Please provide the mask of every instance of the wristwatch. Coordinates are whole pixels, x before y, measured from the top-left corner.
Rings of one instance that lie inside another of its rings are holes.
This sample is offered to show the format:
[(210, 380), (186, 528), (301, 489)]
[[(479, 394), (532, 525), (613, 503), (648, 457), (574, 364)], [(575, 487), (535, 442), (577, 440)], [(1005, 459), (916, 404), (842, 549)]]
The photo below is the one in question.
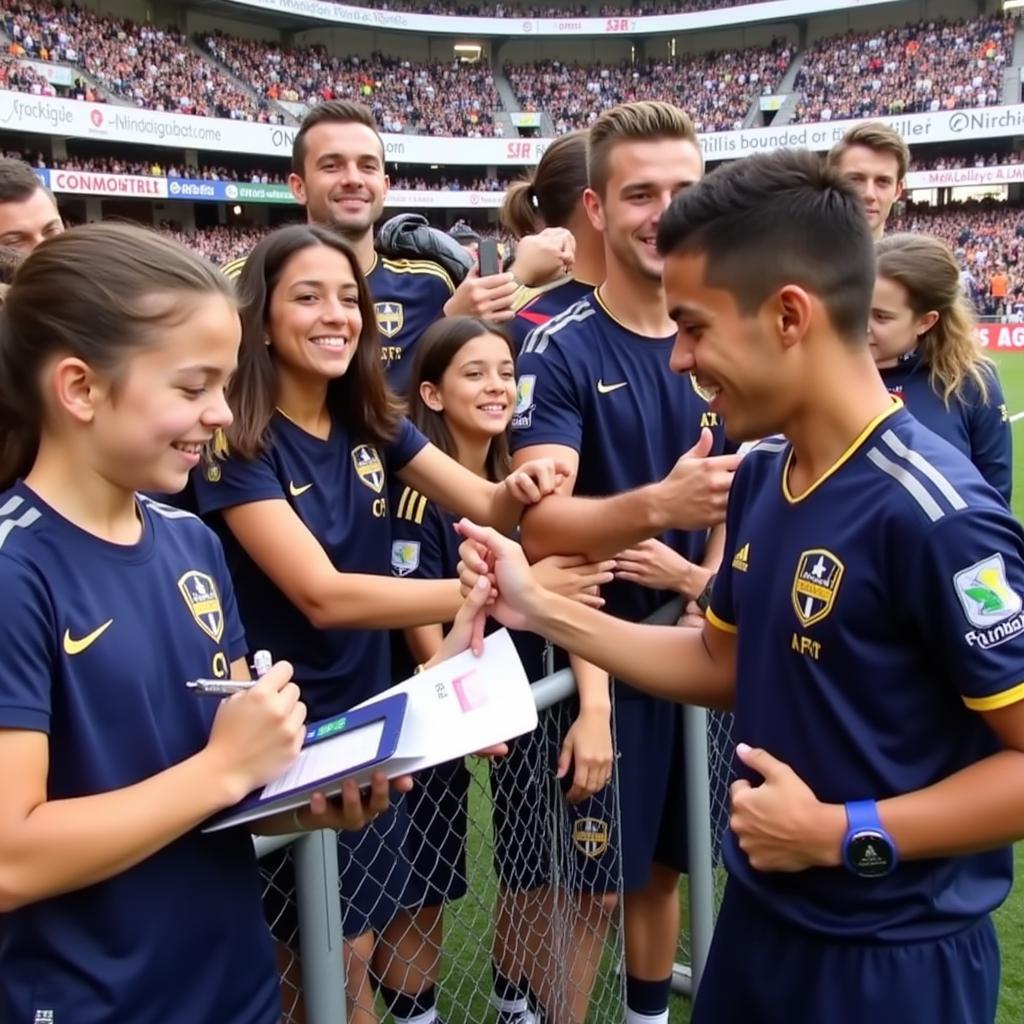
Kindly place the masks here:
[(843, 843), (843, 861), (849, 871), (861, 878), (881, 878), (891, 873), (899, 862), (895, 844), (891, 836), (883, 828), (875, 800), (848, 801), (845, 805), (848, 827)]
[(695, 600), (695, 602), (700, 609), (702, 613), (706, 613), (711, 601), (711, 597), (716, 576), (713, 572), (704, 587)]

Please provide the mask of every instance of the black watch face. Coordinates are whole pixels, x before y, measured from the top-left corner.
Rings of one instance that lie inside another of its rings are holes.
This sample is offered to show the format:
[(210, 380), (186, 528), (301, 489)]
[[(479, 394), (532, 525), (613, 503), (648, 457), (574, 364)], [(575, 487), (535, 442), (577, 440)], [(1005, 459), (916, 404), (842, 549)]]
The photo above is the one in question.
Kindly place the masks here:
[(889, 873), (894, 865), (893, 851), (890, 842), (880, 832), (864, 831), (856, 834), (849, 842), (847, 848), (847, 861), (853, 872), (859, 876), (868, 878), (881, 877)]

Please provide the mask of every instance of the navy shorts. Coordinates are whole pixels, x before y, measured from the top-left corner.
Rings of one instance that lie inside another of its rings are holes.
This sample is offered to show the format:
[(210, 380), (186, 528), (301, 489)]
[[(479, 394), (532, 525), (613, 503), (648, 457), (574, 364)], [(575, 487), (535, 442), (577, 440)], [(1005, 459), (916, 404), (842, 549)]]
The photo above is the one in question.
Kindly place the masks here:
[(564, 798), (572, 778), (556, 779), (558, 755), (566, 733), (579, 711), (575, 699), (540, 712), (537, 730), (509, 742), (509, 755), (491, 762), (495, 869), (505, 891), (524, 892), (557, 883), (565, 891), (595, 893), (618, 892), (620, 867), (617, 827), (617, 792), (615, 778), (600, 792), (579, 804), (569, 805)]
[(841, 940), (799, 929), (766, 910), (732, 880), (727, 887), (710, 952), (693, 1011), (691, 1024), (904, 1024), (993, 1024), (996, 1015), (1000, 967), (998, 945), (992, 920), (988, 915), (950, 936), (901, 945)]
[(653, 864), (657, 863), (683, 873), (688, 870), (688, 847), (686, 827), (686, 799), (683, 746), (683, 705), (647, 696), (617, 681), (615, 691), (615, 727), (622, 833), (623, 886), (625, 891), (640, 889), (647, 885)]
[(467, 890), (466, 853), (470, 774), (462, 758), (417, 773), (414, 777), (414, 789), (405, 797), (410, 819), (406, 848), (406, 857), (411, 866), (408, 882), (402, 901), (405, 908), (414, 909), (423, 906), (437, 906), (465, 895)]
[[(409, 820), (405, 796), (394, 797), (392, 807), (360, 832), (337, 832), (342, 930), (345, 938), (354, 938), (368, 931), (381, 932), (395, 916), (408, 885), (410, 865), (406, 854)], [(299, 945), (294, 869), (290, 850), (284, 849), (261, 859), (264, 911), (275, 939), (295, 948)]]

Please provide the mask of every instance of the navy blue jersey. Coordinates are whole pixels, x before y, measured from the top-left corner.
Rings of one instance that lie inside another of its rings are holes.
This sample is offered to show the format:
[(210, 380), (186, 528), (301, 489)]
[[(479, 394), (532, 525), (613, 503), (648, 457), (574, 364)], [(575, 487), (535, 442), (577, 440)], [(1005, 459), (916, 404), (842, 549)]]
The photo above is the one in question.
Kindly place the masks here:
[(229, 457), (193, 475), (199, 508), (222, 536), (239, 597), (241, 613), (252, 649), (267, 648), (275, 658), (291, 661), (311, 720), (339, 713), (391, 686), (388, 634), (385, 630), (316, 628), (247, 555), (216, 513), (226, 508), (269, 499), (285, 499), (321, 545), (338, 572), (388, 575), (391, 537), (387, 495), (387, 472), (402, 469), (427, 443), (425, 438), (405, 419), (394, 442), (380, 449), (352, 437), (343, 424), (334, 421), (328, 441), (310, 435), (278, 411), (271, 422), (270, 439), (260, 456), (251, 460)]
[[(394, 575), (433, 579), (457, 578), (461, 537), (455, 531), (454, 524), (458, 519), (414, 489), (394, 479), (391, 484), (390, 502), (392, 517), (391, 571)], [(522, 632), (510, 632), (530, 682), (544, 676), (544, 640), (535, 634)], [(394, 631), (392, 648), (394, 677), (397, 682), (413, 675), (416, 666), (402, 631)], [(499, 627), (493, 620), (489, 620), (488, 633)]]
[(517, 353), (521, 351), (529, 333), (538, 327), (547, 324), (552, 318), (580, 300), (592, 294), (595, 286), (570, 278), (566, 278), (553, 287), (538, 289), (525, 289), (517, 296), (514, 306), (516, 313), (515, 318), (509, 323), (509, 329), (515, 343)]
[(935, 390), (930, 380), (930, 369), (916, 352), (901, 360), (897, 366), (881, 370), (881, 376), (889, 391), (899, 397), (914, 417), (964, 454), (973, 462), (985, 480), (998, 490), (1009, 505), (1012, 488), (1012, 432), (1001, 384), (994, 364), (983, 367), (988, 389), (987, 395), (983, 396), (976, 383), (969, 378), (965, 381), (961, 397), (952, 396), (947, 407), (942, 395)]
[[(135, 545), (113, 545), (78, 529), (19, 482), (0, 497), (0, 644), (0, 727), (45, 733), (49, 738), (48, 801), (97, 795), (137, 784), (198, 753), (206, 745), (218, 702), (195, 697), (184, 685), (191, 678), (229, 675), (231, 662), (245, 654), (245, 641), (221, 547), (215, 536), (194, 516), (141, 498), (142, 539)], [(4, 915), (0, 935), (0, 1018), (10, 1021), (164, 1024), (178, 1021), (277, 1022), (281, 1010), (271, 939), (262, 915), (258, 871), (249, 834), (239, 829), (204, 835), (196, 828), (123, 873), (83, 889), (36, 902)]]
[[(568, 446), (580, 454), (575, 494), (596, 497), (612, 496), (663, 479), (681, 455), (696, 443), (705, 425), (715, 431), (713, 455), (723, 452), (724, 436), (716, 413), (709, 410), (689, 375), (679, 376), (668, 367), (675, 336), (656, 339), (642, 337), (619, 324), (602, 305), (598, 290), (530, 334), (518, 363), (518, 396), (511, 437), (513, 451), (536, 445), (554, 444)], [(616, 580), (602, 589), (608, 612), (638, 622), (675, 595)], [(660, 538), (690, 561), (700, 562), (704, 555), (706, 532), (671, 531)]]
[[(1024, 532), (971, 463), (897, 404), (867, 428), (830, 472), (798, 499), (787, 491), (791, 447), (781, 439), (765, 439), (748, 453), (735, 478), (729, 502), (726, 551), (707, 615), (712, 624), (739, 634), (734, 737), (782, 759), (827, 803), (886, 798), (924, 788), (997, 751), (998, 742), (977, 711), (999, 708), (1024, 698)], [(893, 875), (867, 883), (838, 867), (789, 874), (755, 872), (729, 832), (724, 841), (725, 861), (734, 878), (775, 913), (805, 929), (860, 939), (907, 942), (950, 934), (1001, 904), (1011, 886), (1011, 856), (1007, 848), (964, 857), (901, 862)]]
[[(382, 357), (392, 389), (403, 395), (407, 389), (411, 372), (414, 347), (425, 330), (434, 322), (444, 316), (443, 307), (454, 293), (455, 287), (449, 274), (438, 264), (430, 260), (393, 259), (375, 254), (374, 263), (366, 278), (375, 309), (378, 329), (381, 337)], [(247, 261), (244, 257), (226, 263), (221, 270), (231, 278), (239, 277)]]

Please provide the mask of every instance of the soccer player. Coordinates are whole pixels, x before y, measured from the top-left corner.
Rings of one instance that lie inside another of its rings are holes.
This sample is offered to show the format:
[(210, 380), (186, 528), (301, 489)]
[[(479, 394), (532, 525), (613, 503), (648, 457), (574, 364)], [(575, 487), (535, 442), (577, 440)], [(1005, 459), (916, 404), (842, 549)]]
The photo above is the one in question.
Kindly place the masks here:
[(903, 195), (906, 175), (910, 165), (910, 151), (902, 137), (893, 129), (880, 121), (862, 122), (850, 129), (828, 154), (827, 162), (852, 182), (862, 199), (873, 237), (877, 241), (883, 237), (885, 226), (893, 206)]
[(538, 630), (652, 694), (734, 711), (739, 778), (731, 787), (731, 821), (723, 845), (729, 881), (693, 1014), (694, 1024), (781, 1019), (793, 1024), (994, 1024), (1000, 960), (990, 913), (1007, 897), (1013, 877), (1010, 844), (1024, 834), (1024, 531), (968, 459), (922, 425), (883, 387), (866, 342), (876, 260), (862, 203), (849, 184), (811, 153), (779, 151), (730, 164), (677, 198), (659, 227), (668, 305), (679, 331), (671, 362), (677, 372), (698, 374), (735, 439), (766, 437), (745, 456), (730, 494), (726, 548), (703, 630), (638, 626), (560, 599), (537, 588), (515, 543), (467, 523), (466, 583), (491, 568), (500, 594), (493, 611), (508, 625)]
[(575, 242), (573, 273), (535, 289), (524, 289), (516, 296), (514, 304), (516, 314), (509, 327), (519, 350), (530, 332), (590, 293), (604, 277), (604, 239), (590, 221), (583, 203), (583, 196), (588, 184), (587, 151), (587, 131), (579, 130), (560, 137), (550, 144), (529, 176), (509, 185), (500, 212), (501, 223), (518, 239), (537, 234), (547, 227), (565, 228), (571, 233)]
[[(706, 529), (722, 521), (736, 456), (701, 457), (723, 448), (720, 420), (689, 377), (672, 374), (667, 363), (674, 338), (661, 280), (662, 260), (654, 245), (660, 219), (674, 195), (701, 179), (702, 157), (690, 118), (670, 104), (644, 101), (615, 107), (600, 116), (589, 133), (589, 187), (584, 196), (588, 215), (604, 239), (605, 279), (596, 290), (529, 335), (519, 363), (519, 398), (511, 443), (516, 461), (551, 455), (567, 462), (574, 471), (561, 490), (524, 517), (523, 542), (533, 557), (574, 551), (595, 559), (609, 557), (659, 533), (669, 547), (692, 562), (716, 565), (721, 549), (721, 529), (708, 544)], [(678, 875), (686, 868), (684, 791), (677, 781), (682, 770), (682, 711), (619, 682), (614, 696), (622, 827), (620, 837), (623, 872), (628, 1024), (667, 1022), (669, 991), (679, 927)], [(584, 727), (574, 733), (581, 752), (609, 744), (609, 689), (603, 672), (575, 663)], [(670, 595), (618, 581), (604, 590), (609, 612), (638, 622), (667, 601)]]
[(899, 396), (915, 417), (970, 458), (984, 478), (1010, 502), (1012, 485), (1012, 434), (997, 368), (978, 345), (975, 315), (959, 284), (959, 268), (949, 247), (934, 237), (904, 233), (889, 236), (876, 244), (877, 270), (869, 327), (869, 346), (888, 390)]
[(46, 239), (62, 233), (64, 226), (54, 197), (27, 163), (13, 158), (0, 158), (0, 246), (15, 249), (25, 255)]
[[(611, 766), (610, 743), (604, 762), (571, 765), (555, 712), (536, 734), (512, 741), (509, 754), (491, 765), (496, 869), (501, 882), (495, 923), (492, 1000), (500, 1024), (522, 1024), (528, 1019), (529, 988), (539, 995), (557, 990), (556, 1006), (569, 1005), (570, 1020), (583, 1020), (608, 921), (601, 904), (565, 914), (550, 890), (552, 850), (549, 829), (560, 778), (565, 780), (569, 802), (564, 812), (569, 827), (558, 849), (566, 855), (563, 872), (590, 890), (617, 889), (615, 858), (596, 856), (598, 836), (585, 853), (571, 839), (590, 820), (608, 820), (615, 794), (610, 790), (593, 799), (586, 798), (603, 789)], [(472, 318), (445, 318), (428, 329), (418, 348), (407, 400), (412, 422), (440, 449), (485, 480), (500, 481), (510, 472), (507, 432), (515, 404), (514, 350), (501, 328)], [(388, 931), (396, 936), (424, 934), (417, 961), (435, 982), (440, 965), (441, 911), (444, 903), (466, 892), (465, 854), (469, 776), (461, 760), (418, 776), (410, 800), (413, 878), (406, 906), (420, 906), (413, 930), (400, 914)], [(454, 517), (414, 489), (396, 482), (392, 494), (392, 572), (396, 575), (439, 579), (457, 577), (458, 543)], [(533, 567), (548, 587), (599, 607), (602, 600), (592, 591), (612, 580), (611, 561), (587, 565), (581, 556), (550, 556)], [(442, 625), (407, 628), (393, 659), (395, 679), (408, 678), (442, 643)], [(513, 637), (531, 682), (546, 675), (543, 639), (533, 634), (516, 632)], [(564, 949), (551, 940), (555, 919), (564, 927)], [(414, 961), (408, 939), (397, 946), (396, 955)], [(570, 974), (566, 992), (558, 989), (556, 975)], [(426, 1001), (422, 994), (417, 1001), (425, 1013)]]
[[(227, 434), (227, 455), (192, 476), (199, 508), (224, 538), (229, 566), (237, 583), (241, 616), (253, 645), (285, 656), (294, 664), (312, 720), (335, 716), (391, 686), (388, 629), (450, 620), (458, 607), (456, 580), (393, 579), (390, 574), (391, 542), (387, 486), (390, 473), (456, 512), (472, 509), (503, 529), (515, 528), (524, 505), (553, 490), (561, 468), (552, 460), (538, 460), (496, 483), (481, 479), (435, 448), (403, 416), (402, 405), (385, 385), (372, 302), (354, 250), (335, 232), (319, 226), (291, 225), (266, 236), (252, 252), (241, 277), (243, 333), (238, 366), (228, 396), (238, 415)], [(343, 926), (352, 1024), (375, 1022), (369, 972), (379, 932), (390, 922), (402, 893), (407, 862), (401, 856), (407, 819), (403, 800), (361, 834), (339, 837)], [(387, 971), (377, 973), (383, 985), (398, 990)], [(278, 890), (287, 884), (280, 873), (275, 879)]]
[[(330, 100), (310, 109), (294, 138), (289, 184), (296, 201), (306, 208), (308, 222), (336, 229), (353, 247), (369, 284), (382, 343), (381, 352), (392, 387), (401, 392), (405, 387), (415, 343), (427, 327), (441, 316), (467, 314), (502, 320), (512, 318), (511, 303), (520, 283), (531, 284), (560, 272), (570, 256), (570, 241), (557, 232), (533, 240), (518, 257), (510, 272), (481, 278), (474, 272), (456, 289), (447, 272), (433, 260), (392, 259), (378, 255), (374, 247), (374, 225), (381, 217), (389, 185), (385, 167), (385, 147), (368, 107), (349, 100)], [(240, 275), (245, 257), (226, 264), (223, 271), (232, 277)]]
[[(100, 1022), (217, 1021), (232, 1024), (277, 1024), (281, 1010), (273, 949), (260, 905), (259, 877), (250, 836), (243, 829), (201, 835), (203, 821), (278, 775), (296, 757), (304, 736), (305, 709), (287, 663), (277, 663), (252, 690), (221, 702), (193, 695), (184, 684), (198, 677), (248, 678), (247, 649), (220, 543), (196, 518), (137, 496), (138, 490), (179, 490), (215, 430), (231, 422), (223, 388), (236, 363), (239, 333), (236, 303), (223, 278), (185, 250), (151, 232), (110, 224), (83, 226), (38, 246), (7, 296), (0, 350), (0, 413), (4, 439), (0, 457), (0, 632), (4, 652), (0, 667), (0, 871), (0, 1017), (8, 1021)], [(353, 785), (337, 803), (319, 796), (301, 814), (300, 827), (359, 828), (389, 804), (387, 782), (380, 775), (365, 806)], [(291, 813), (259, 823), (267, 831), (296, 831)]]

